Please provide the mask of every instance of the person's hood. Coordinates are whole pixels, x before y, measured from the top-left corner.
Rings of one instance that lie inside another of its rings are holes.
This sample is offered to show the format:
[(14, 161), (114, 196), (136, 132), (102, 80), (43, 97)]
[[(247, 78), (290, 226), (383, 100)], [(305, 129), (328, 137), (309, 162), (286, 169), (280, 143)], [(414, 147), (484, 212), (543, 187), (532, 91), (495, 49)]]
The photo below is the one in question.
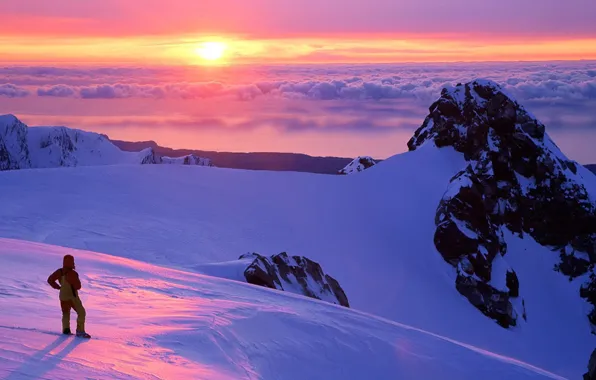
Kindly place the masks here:
[(65, 255), (63, 259), (63, 268), (68, 269), (74, 269), (75, 267), (74, 257), (71, 255)]

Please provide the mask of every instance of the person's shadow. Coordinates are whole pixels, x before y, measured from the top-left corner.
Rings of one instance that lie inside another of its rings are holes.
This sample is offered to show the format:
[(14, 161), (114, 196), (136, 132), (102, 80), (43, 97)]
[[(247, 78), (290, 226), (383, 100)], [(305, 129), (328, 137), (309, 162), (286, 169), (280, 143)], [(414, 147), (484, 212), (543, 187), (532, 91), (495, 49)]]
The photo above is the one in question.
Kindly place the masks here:
[[(3, 380), (14, 380), (26, 378), (40, 378), (45, 374), (54, 368), (71, 352), (80, 344), (84, 341), (83, 340), (72, 337), (61, 336), (44, 348), (26, 359), (19, 368), (17, 368)], [(69, 339), (72, 339), (63, 349), (52, 355), (49, 355), (50, 352)]]

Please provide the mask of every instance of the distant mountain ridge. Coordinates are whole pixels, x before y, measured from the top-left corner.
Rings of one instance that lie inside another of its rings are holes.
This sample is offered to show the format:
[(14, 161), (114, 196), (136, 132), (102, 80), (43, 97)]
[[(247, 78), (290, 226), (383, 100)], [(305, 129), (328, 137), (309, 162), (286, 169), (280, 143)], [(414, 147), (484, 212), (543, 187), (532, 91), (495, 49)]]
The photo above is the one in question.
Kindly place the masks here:
[[(255, 170), (288, 171), (306, 172), (320, 174), (339, 174), (356, 159), (351, 158), (330, 156), (314, 156), (298, 153), (264, 152), (222, 152), (191, 149), (175, 149), (158, 145), (155, 141), (127, 141), (110, 139), (111, 142), (123, 151), (137, 152), (151, 147), (158, 155), (166, 155), (170, 157), (179, 157), (189, 155), (195, 155), (210, 159), (216, 167)], [(596, 164), (584, 165), (596, 175)], [(373, 159), (377, 164), (383, 160)]]
[(133, 142), (109, 139), (111, 142), (122, 150), (131, 152), (151, 148), (158, 154), (172, 157), (176, 157), (194, 154), (198, 156), (210, 159), (215, 166), (226, 168), (256, 170), (287, 171), (307, 172), (321, 174), (336, 174), (353, 160), (353, 158), (335, 157), (323, 157), (311, 156), (304, 154), (292, 153), (258, 152), (242, 153), (209, 151), (186, 149), (174, 149), (160, 146), (155, 141), (145, 141)]

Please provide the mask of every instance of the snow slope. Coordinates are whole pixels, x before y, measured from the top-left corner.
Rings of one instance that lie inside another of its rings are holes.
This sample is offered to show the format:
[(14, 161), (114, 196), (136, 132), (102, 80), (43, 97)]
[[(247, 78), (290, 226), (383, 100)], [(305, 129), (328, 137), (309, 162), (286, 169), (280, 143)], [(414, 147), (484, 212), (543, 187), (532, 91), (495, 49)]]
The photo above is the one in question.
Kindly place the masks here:
[[(269, 255), (283, 251), (315, 260), (338, 280), (349, 298), (351, 307), (537, 365), (565, 377), (578, 378), (584, 371), (587, 359), (596, 342), (590, 334), (584, 303), (577, 294), (579, 285), (552, 270), (556, 258), (553, 253), (530, 240), (507, 236), (510, 249), (508, 260), (515, 267), (522, 284), (529, 320), (510, 330), (505, 330), (477, 310), (452, 287), (456, 274), (435, 249), (433, 241), (435, 211), (449, 181), (464, 165), (463, 157), (450, 148), (437, 149), (429, 143), (416, 151), (395, 156), (355, 176), (332, 176), (285, 172), (259, 172), (185, 166), (159, 165), (92, 167), (0, 172), (0, 193), (8, 199), (0, 208), (0, 236), (23, 239), (102, 252), (186, 270), (215, 272), (226, 269), (208, 264), (234, 260), (247, 251)], [(375, 194), (364, 200), (361, 194)]]
[[(102, 254), (0, 238), (0, 265), (4, 270), (0, 283), (0, 307), (3, 311), (0, 327), (0, 376), (6, 380), (35, 378), (52, 379), (92, 378), (97, 379), (286, 379), (429, 379), (434, 378), (463, 379), (563, 379), (558, 376), (514, 359), (497, 355), (444, 337), (359, 312), (304, 298), (236, 282), (174, 270)], [(75, 255), (83, 284), (80, 294), (87, 311), (87, 326), (94, 339), (84, 340), (58, 335), (60, 320), (57, 293), (44, 282), (67, 253)]]

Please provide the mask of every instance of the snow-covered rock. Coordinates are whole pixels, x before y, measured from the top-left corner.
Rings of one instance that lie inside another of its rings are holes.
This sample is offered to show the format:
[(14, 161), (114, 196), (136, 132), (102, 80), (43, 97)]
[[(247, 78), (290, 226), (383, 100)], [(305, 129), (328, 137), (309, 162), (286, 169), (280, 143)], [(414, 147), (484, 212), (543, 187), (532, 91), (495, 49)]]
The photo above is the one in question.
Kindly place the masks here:
[(244, 276), (247, 282), (255, 285), (264, 286), (269, 288), (287, 291), (336, 304), (349, 307), (349, 300), (337, 280), (324, 272), (319, 264), (305, 257), (297, 256), (289, 256), (286, 252), (267, 257), (254, 253), (242, 255), (239, 260), (251, 259), (244, 272)]
[(63, 127), (30, 127), (28, 131), (28, 144), (33, 168), (48, 168), (103, 165), (126, 164), (136, 164), (141, 163), (146, 154), (142, 153), (124, 152), (111, 143), (105, 135)]
[(64, 127), (28, 127), (12, 115), (2, 115), (0, 119), (0, 170), (9, 170), (29, 168), (45, 168), (87, 166), (127, 164), (171, 164), (213, 166), (210, 160), (193, 155), (178, 158), (162, 157), (151, 148), (144, 149), (140, 152), (131, 152), (123, 151), (111, 142), (106, 135)]
[(361, 172), (377, 164), (372, 157), (366, 156), (359, 156), (338, 172), (338, 174), (342, 175), (346, 175)]
[(31, 167), (28, 145), (27, 144), (27, 126), (21, 122), (13, 115), (0, 115), (0, 170), (10, 170), (27, 168)]
[(188, 165), (209, 166), (213, 166), (211, 159), (207, 158), (200, 157), (194, 154), (190, 154), (185, 156), (179, 157), (172, 157), (162, 156), (162, 164)]
[(147, 148), (139, 152), (139, 162), (144, 165), (147, 164), (161, 164), (162, 162), (162, 157), (158, 154), (155, 152), (153, 148)]
[[(515, 271), (504, 263), (495, 268), (496, 260), (503, 261), (508, 251), (503, 234), (505, 228), (521, 237), (528, 234), (541, 244), (560, 253), (560, 263), (555, 267), (562, 273), (572, 278), (584, 275), (592, 269), (596, 259), (596, 204), (587, 191), (577, 163), (567, 159), (545, 132), (545, 126), (493, 82), (479, 80), (443, 90), (440, 99), (430, 107), (430, 113), (408, 144), (409, 150), (415, 150), (429, 141), (439, 147), (451, 146), (464, 155), (468, 165), (452, 179), (437, 209), (436, 218), (435, 246), (446, 261), (457, 268), (456, 287), (473, 305), (505, 327), (516, 324), (519, 316), (525, 314), (525, 310), (515, 310), (513, 299), (523, 295), (524, 283), (520, 284)], [(596, 281), (591, 286), (585, 285), (581, 295), (596, 306)], [(596, 323), (596, 312), (594, 308), (590, 314), (591, 323)]]

